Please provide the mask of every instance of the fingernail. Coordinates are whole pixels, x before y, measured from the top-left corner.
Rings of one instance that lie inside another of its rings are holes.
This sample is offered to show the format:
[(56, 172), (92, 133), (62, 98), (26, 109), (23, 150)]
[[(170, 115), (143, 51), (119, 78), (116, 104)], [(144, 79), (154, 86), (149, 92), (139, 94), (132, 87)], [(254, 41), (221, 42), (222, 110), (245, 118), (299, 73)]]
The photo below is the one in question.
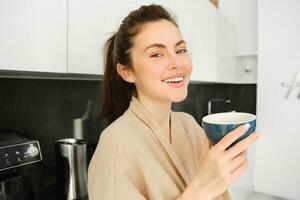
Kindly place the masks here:
[(248, 123), (244, 124), (242, 127), (244, 128), (242, 129), (248, 130), (250, 128), (250, 124)]

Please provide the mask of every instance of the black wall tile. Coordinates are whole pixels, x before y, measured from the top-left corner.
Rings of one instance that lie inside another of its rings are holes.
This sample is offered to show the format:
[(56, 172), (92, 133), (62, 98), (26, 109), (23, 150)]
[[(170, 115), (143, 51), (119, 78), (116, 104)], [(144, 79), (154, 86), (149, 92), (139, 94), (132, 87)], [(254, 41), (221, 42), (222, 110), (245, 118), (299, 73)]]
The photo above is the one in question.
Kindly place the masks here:
[[(96, 146), (99, 137), (102, 130), (106, 127), (106, 123), (98, 120), (100, 109), (101, 97), (100, 93), (101, 83), (97, 81), (56, 80), (34, 79), (0, 79), (0, 128), (8, 128), (18, 130), (31, 138), (39, 140), (44, 158), (44, 166), (55, 166), (54, 141), (61, 138), (72, 137), (73, 131), (73, 119), (82, 117), (86, 109), (87, 101), (92, 101), (92, 112), (86, 137), (93, 148)], [(210, 99), (215, 98), (222, 98), (231, 99), (232, 102), (227, 109), (246, 112), (255, 113), (256, 107), (256, 85), (217, 84), (190, 84), (188, 96), (185, 101), (173, 105), (173, 110), (187, 112), (193, 115), (200, 125), (203, 116), (207, 115), (207, 104)]]

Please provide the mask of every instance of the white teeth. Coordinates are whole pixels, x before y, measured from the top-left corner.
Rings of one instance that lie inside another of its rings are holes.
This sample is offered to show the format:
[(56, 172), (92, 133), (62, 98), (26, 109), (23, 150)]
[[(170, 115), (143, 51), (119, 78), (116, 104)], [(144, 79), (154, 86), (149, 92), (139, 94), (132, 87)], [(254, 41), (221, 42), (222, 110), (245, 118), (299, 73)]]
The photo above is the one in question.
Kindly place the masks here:
[(164, 80), (162, 81), (166, 83), (175, 82), (179, 82), (183, 80), (185, 78), (181, 77), (178, 77), (174, 78)]

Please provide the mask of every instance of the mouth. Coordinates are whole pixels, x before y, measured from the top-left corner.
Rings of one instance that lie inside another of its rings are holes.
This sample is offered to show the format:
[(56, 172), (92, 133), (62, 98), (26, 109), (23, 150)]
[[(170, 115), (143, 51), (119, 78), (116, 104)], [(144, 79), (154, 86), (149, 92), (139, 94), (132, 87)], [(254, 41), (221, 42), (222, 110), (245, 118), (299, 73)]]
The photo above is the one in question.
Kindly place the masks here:
[(177, 76), (179, 77), (175, 77), (162, 80), (162, 82), (167, 83), (178, 83), (183, 82), (184, 78), (184, 76)]

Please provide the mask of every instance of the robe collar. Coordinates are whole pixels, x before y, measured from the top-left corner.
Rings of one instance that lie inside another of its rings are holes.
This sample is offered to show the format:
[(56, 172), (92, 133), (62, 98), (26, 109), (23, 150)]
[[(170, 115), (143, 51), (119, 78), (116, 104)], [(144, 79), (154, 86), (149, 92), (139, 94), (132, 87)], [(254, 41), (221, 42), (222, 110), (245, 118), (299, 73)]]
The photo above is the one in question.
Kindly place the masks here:
[[(151, 137), (156, 140), (156, 141), (162, 148), (166, 153), (181, 177), (181, 181), (182, 180), (185, 187), (190, 183), (191, 179), (183, 166), (167, 136), (162, 127), (152, 116), (149, 112), (139, 101), (136, 97), (132, 97), (129, 108), (128, 110), (132, 112), (136, 117), (150, 129), (152, 134)], [(179, 120), (173, 112), (171, 110), (170, 115), (171, 125), (171, 129), (172, 141), (176, 140), (176, 136), (178, 131), (184, 131), (182, 127)]]

